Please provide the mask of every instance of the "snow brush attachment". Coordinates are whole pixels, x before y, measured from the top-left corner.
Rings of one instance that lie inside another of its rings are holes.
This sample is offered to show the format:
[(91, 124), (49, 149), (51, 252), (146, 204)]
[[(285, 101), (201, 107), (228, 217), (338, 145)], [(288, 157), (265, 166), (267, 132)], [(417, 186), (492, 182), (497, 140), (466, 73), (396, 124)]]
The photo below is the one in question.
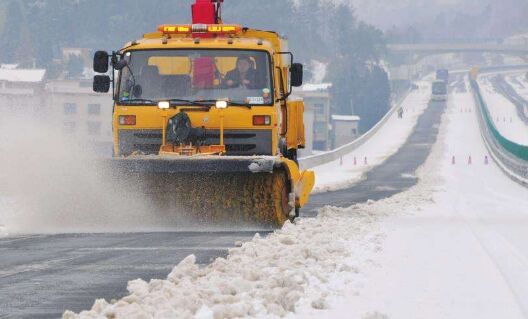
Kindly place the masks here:
[(274, 228), (279, 227), (287, 220), (293, 220), (296, 216), (296, 211), (307, 201), (314, 184), (313, 172), (299, 172), (297, 164), (285, 158), (268, 156), (258, 157), (210, 156), (197, 157), (175, 156), (133, 156), (133, 157), (109, 160), (106, 164), (111, 166), (113, 178), (134, 186), (144, 195), (157, 214), (167, 214), (168, 217), (175, 216), (175, 220), (182, 219), (195, 224), (224, 225), (256, 225)]

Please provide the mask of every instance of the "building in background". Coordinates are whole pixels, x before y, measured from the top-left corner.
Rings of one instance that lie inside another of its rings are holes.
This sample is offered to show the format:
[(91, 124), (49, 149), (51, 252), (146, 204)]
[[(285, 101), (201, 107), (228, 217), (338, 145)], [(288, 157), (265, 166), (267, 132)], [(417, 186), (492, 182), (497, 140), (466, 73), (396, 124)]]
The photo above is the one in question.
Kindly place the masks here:
[(11, 113), (22, 112), (31, 112), (34, 114), (41, 114), (44, 112), (43, 107), (45, 105), (44, 100), (45, 96), (44, 91), (46, 75), (46, 70), (42, 69), (19, 69), (17, 64), (2, 64), (0, 67), (0, 110), (4, 115), (6, 111)]
[(333, 148), (337, 148), (353, 141), (359, 137), (359, 125), (360, 117), (353, 115), (332, 115), (333, 139)]
[[(48, 78), (48, 72), (43, 69), (20, 69), (17, 64), (0, 65), (0, 111), (4, 114), (24, 114), (29, 112), (39, 120), (48, 123), (61, 130), (65, 136), (75, 139), (75, 143), (81, 143), (96, 153), (105, 156), (112, 154), (112, 123), (113, 103), (111, 94), (99, 94), (93, 92), (91, 74), (86, 73), (87, 49), (64, 49), (63, 71), (52, 79)], [(76, 73), (73, 77), (67, 65), (72, 61), (72, 56), (77, 57)]]
[(301, 154), (302, 156), (311, 154), (314, 151), (325, 151), (331, 149), (331, 140), (330, 136), (331, 126), (330, 118), (331, 110), (331, 102), (329, 90), (333, 84), (330, 83), (323, 83), (319, 84), (306, 84), (295, 90), (295, 95), (304, 99), (305, 109), (304, 119), (306, 136), (306, 148)]
[(112, 155), (112, 122), (113, 104), (111, 94), (101, 94), (93, 92), (92, 87), (92, 80), (84, 79), (60, 79), (49, 81), (46, 85), (46, 106), (52, 121), (61, 128), (63, 132), (66, 136), (70, 136), (80, 143), (84, 143), (98, 154), (103, 155)]

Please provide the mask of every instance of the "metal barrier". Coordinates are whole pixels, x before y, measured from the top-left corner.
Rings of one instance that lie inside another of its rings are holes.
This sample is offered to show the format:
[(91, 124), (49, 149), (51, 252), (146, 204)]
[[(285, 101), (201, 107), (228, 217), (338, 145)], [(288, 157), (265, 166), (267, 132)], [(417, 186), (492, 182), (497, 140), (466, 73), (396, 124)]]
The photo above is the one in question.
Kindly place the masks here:
[(402, 95), (400, 99), (385, 115), (381, 120), (368, 131), (352, 142), (330, 151), (305, 157), (299, 159), (300, 166), (304, 169), (308, 169), (334, 161), (352, 152), (368, 141), (372, 136), (376, 134), (396, 111), (411, 92), (410, 88), (406, 93)]
[(480, 87), (477, 81), (470, 76), (470, 80), (474, 99), (477, 106), (477, 111), (480, 131), (486, 146), (491, 155), (500, 168), (511, 178), (524, 186), (528, 186), (528, 147), (513, 142), (502, 136), (493, 123), (490, 118), (487, 105), (480, 92)]

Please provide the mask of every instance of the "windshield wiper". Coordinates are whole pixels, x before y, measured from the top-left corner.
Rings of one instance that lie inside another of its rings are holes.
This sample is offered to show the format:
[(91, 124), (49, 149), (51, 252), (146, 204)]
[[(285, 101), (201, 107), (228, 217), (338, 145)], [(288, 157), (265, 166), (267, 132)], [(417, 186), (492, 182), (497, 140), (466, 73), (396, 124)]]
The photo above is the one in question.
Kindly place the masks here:
[[(236, 106), (247, 107), (247, 108), (251, 109), (251, 105), (245, 104), (229, 101), (227, 101), (229, 107), (230, 106)], [(198, 100), (196, 101), (193, 102), (200, 103), (215, 103), (220, 100)], [(210, 107), (214, 106), (215, 105), (211, 105)]]
[(158, 102), (149, 99), (137, 98), (133, 98), (135, 99), (121, 100), (120, 102), (125, 104), (130, 103), (135, 103), (133, 104), (140, 103), (144, 103), (155, 104)]
[(252, 108), (252, 106), (248, 104), (239, 103), (230, 101), (228, 101), (228, 105), (231, 106), (237, 106), (246, 107), (250, 109)]
[(195, 106), (207, 106), (209, 105), (204, 105), (199, 102), (201, 101), (195, 101), (184, 99), (170, 99), (169, 102), (171, 105), (176, 103), (180, 103), (187, 104)]

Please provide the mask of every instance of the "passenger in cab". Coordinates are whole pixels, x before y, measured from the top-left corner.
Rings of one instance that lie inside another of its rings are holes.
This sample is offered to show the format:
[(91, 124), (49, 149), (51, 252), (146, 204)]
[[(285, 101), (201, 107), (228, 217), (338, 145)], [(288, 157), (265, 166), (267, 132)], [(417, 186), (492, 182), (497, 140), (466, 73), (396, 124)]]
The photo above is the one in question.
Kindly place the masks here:
[(228, 72), (224, 78), (223, 82), (223, 86), (227, 88), (237, 88), (254, 89), (258, 88), (257, 73), (253, 62), (250, 57), (246, 56), (242, 56), (237, 59), (236, 68)]

